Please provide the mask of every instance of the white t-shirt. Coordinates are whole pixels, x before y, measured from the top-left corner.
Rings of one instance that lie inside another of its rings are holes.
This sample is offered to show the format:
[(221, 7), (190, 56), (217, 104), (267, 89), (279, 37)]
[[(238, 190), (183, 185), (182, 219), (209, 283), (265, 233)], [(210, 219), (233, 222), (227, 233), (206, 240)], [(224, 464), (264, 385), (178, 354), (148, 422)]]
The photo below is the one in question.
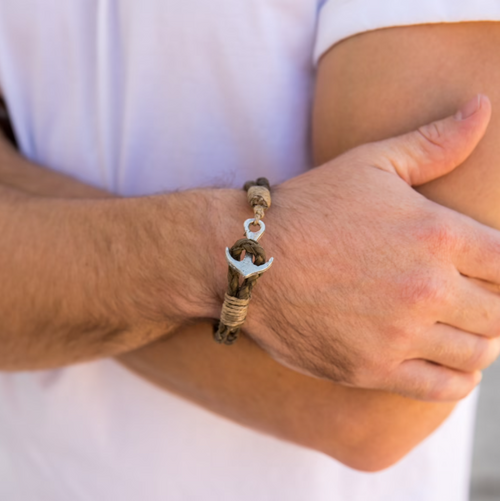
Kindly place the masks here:
[[(495, 1), (426, 0), (417, 2), (398, 0), (210, 0), (1, 0), (0, 5), (0, 85), (8, 101), (23, 152), (32, 159), (88, 182), (128, 196), (196, 186), (240, 186), (247, 179), (266, 175), (274, 184), (304, 171), (310, 165), (309, 122), (314, 75), (313, 58), (344, 37), (370, 29), (399, 24), (500, 18), (500, 4)], [(108, 359), (53, 371), (0, 375), (0, 501), (186, 501), (190, 500), (251, 501), (461, 501), (466, 500), (475, 396), (461, 403), (448, 421), (395, 467), (375, 475), (356, 472), (323, 455), (248, 430), (156, 388)]]

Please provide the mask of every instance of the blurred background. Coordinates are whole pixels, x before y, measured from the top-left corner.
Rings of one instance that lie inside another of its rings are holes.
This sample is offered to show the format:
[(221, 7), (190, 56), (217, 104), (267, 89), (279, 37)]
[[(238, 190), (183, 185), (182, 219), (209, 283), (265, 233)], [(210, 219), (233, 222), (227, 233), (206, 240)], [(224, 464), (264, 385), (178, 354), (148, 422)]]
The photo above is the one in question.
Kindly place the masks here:
[(498, 361), (485, 371), (480, 393), (479, 408), (476, 424), (476, 428), (471, 493), (471, 501), (500, 501), (500, 361)]

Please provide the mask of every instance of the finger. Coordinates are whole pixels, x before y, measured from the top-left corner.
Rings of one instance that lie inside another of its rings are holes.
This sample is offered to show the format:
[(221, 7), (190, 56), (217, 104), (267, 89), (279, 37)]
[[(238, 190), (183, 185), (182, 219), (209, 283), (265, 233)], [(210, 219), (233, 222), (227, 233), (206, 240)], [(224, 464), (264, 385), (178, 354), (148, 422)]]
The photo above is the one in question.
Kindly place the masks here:
[(464, 216), (454, 214), (452, 217), (461, 219), (455, 226), (458, 230), (457, 239), (453, 261), (459, 272), (466, 276), (490, 282), (495, 284), (500, 285), (500, 231), (493, 229)]
[(496, 360), (500, 353), (500, 338), (491, 339), (486, 337), (465, 332), (448, 325), (438, 323), (420, 337), (420, 343), (418, 349), (418, 356), (426, 360), (448, 368), (466, 372), (471, 372), (484, 370)]
[(457, 284), (453, 291), (454, 296), (449, 305), (449, 307), (442, 311), (439, 321), (452, 326), (460, 330), (489, 337), (495, 337), (500, 335), (500, 294), (495, 293), (483, 286), (480, 286), (476, 280), (463, 276), (459, 276)]
[(485, 95), (478, 95), (468, 102), (453, 116), (422, 126), (418, 130), (374, 144), (385, 152), (382, 156), (382, 160), (375, 166), (396, 173), (409, 184), (414, 186), (423, 184), (446, 174), (462, 163), (470, 155), (485, 133), (491, 116), (491, 103)]
[(420, 400), (437, 402), (456, 401), (466, 397), (477, 385), (480, 381), (482, 377), (480, 372), (467, 373), (443, 367), (421, 359), (406, 360), (401, 364), (393, 375), (394, 381), (390, 391), (412, 398)]

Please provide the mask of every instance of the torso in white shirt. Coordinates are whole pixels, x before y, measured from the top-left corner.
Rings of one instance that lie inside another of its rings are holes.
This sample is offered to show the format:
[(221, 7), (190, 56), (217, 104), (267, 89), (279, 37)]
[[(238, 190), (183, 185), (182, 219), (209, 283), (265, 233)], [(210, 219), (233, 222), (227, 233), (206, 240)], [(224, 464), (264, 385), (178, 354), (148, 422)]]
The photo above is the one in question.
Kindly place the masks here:
[[(319, 8), (319, 0), (64, 0), (1, 0), (0, 5), (0, 86), (6, 95), (23, 152), (35, 160), (88, 182), (128, 196), (196, 186), (239, 186), (248, 179), (266, 175), (274, 184), (303, 171), (309, 167), (309, 121), (314, 75), (312, 58)], [(475, 397), (462, 402), (449, 420), (397, 466), (376, 475), (354, 472), (326, 456), (250, 431), (149, 385), (114, 362), (105, 360), (52, 371), (0, 375), (0, 501), (184, 501), (191, 500), (272, 501), (463, 501), (466, 496)]]

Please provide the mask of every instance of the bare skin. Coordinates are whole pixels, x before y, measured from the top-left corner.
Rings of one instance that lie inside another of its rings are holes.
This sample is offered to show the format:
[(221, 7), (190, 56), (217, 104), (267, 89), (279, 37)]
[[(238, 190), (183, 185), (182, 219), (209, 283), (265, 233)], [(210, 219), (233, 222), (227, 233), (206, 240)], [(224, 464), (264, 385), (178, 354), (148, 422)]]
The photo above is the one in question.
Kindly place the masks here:
[[(386, 467), (396, 461), (440, 424), (453, 408), (453, 404), (434, 404), (418, 402), (387, 393), (352, 389), (300, 375), (283, 367), (272, 360), (257, 346), (245, 337), (234, 347), (228, 348), (215, 345), (211, 339), (209, 326), (200, 325), (187, 328), (170, 339), (158, 342), (120, 358), (126, 365), (162, 387), (188, 398), (209, 409), (245, 425), (324, 452), (355, 468), (371, 471)], [(103, 192), (80, 184), (47, 170), (43, 170), (12, 155), (0, 162), (0, 179), (4, 182), (28, 191), (48, 195), (59, 193), (63, 196), (102, 196)], [(471, 185), (463, 184), (456, 193), (462, 199)]]
[[(408, 184), (421, 184), (452, 170), (470, 154), (485, 131), (490, 112), (487, 100), (477, 113), (460, 121), (452, 117), (414, 133), (384, 142), (361, 147), (275, 188), (273, 211), (267, 217), (271, 229), (265, 244), (276, 258), (271, 281), (255, 295), (246, 328), (247, 334), (259, 343), (272, 357), (295, 370), (345, 384), (373, 389), (390, 389), (422, 399), (445, 401), (466, 396), (478, 382), (479, 372), (498, 356), (498, 343), (493, 338), (500, 332), (500, 298), (478, 287), (464, 275), (500, 284), (500, 233), (431, 202), (415, 193)], [(0, 226), (2, 230), (0, 307), (3, 323), (0, 369), (11, 370), (42, 368), (117, 354), (145, 344), (194, 321), (218, 316), (225, 275), (224, 246), (233, 241), (248, 210), (241, 190), (203, 190), (134, 199), (73, 200), (35, 197), (3, 186), (0, 190)], [(214, 247), (194, 256), (185, 249), (195, 249), (201, 240)], [(372, 249), (393, 248), (390, 262)], [(290, 275), (287, 255), (294, 248), (294, 274)], [(472, 306), (467, 319), (457, 314), (466, 302)], [(452, 337), (457, 347), (452, 354), (445, 349)], [(439, 145), (432, 135), (437, 128), (441, 133)], [(307, 227), (307, 239), (296, 238)]]

